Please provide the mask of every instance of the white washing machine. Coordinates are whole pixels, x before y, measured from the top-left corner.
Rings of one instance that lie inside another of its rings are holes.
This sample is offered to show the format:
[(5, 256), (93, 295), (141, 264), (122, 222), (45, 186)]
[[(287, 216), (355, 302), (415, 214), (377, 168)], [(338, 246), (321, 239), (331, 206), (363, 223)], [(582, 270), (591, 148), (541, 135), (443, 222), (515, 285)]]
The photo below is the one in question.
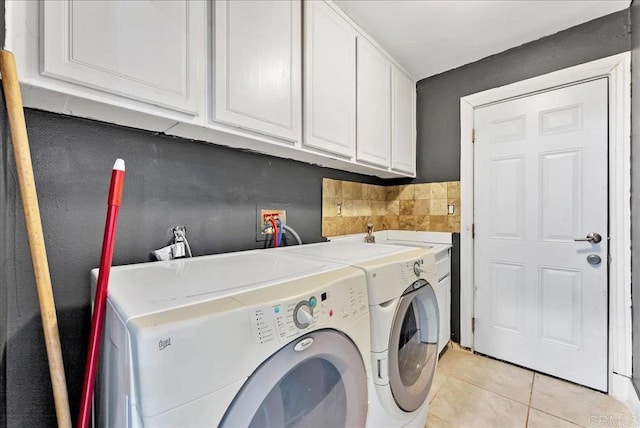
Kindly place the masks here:
[(372, 376), (369, 380), (370, 390), (369, 412), (367, 422), (368, 427), (424, 427), (427, 417), (428, 403), (427, 398), (435, 373), (438, 357), (439, 318), (437, 300), (432, 284), (437, 283), (436, 265), (433, 253), (428, 249), (421, 249), (344, 241), (335, 241), (326, 243), (282, 248), (277, 251), (317, 260), (331, 261), (357, 267), (367, 275), (371, 324), (371, 360)]
[[(148, 263), (112, 268), (96, 401), (99, 426), (106, 427), (226, 427), (299, 426), (348, 427), (364, 426), (367, 412), (367, 379), (370, 374), (370, 337), (368, 296), (365, 276), (361, 270), (323, 261), (304, 260), (262, 250), (160, 262)], [(97, 271), (91, 274), (95, 283)]]

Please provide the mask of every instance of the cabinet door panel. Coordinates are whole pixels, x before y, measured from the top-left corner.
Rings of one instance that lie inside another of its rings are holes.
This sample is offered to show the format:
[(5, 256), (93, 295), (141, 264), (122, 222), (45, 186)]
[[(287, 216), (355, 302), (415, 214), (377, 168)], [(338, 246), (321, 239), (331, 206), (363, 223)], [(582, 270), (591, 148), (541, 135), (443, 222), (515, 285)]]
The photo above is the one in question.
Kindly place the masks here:
[(115, 1), (103, 0), (89, 1), (65, 0), (43, 2), (43, 42), (41, 46), (41, 68), (44, 75), (79, 84), (103, 91), (189, 113), (195, 114), (198, 100), (197, 89), (197, 75), (200, 62), (198, 49), (204, 39), (204, 2), (183, 0), (165, 1)]
[(305, 145), (314, 148), (351, 158), (355, 155), (356, 135), (356, 31), (324, 1), (307, 1), (305, 7)]
[(301, 104), (300, 72), (301, 66), (301, 10), (299, 1), (272, 1), (268, 0), (248, 1), (218, 0), (216, 6), (215, 95), (215, 120), (294, 141), (300, 140)]
[(357, 160), (384, 167), (390, 167), (391, 137), (391, 109), (390, 96), (391, 74), (391, 64), (374, 46), (362, 37), (358, 37), (357, 46)]
[(415, 127), (415, 83), (407, 76), (394, 66), (392, 72), (392, 168), (401, 171), (413, 174), (415, 171), (415, 148), (416, 144)]

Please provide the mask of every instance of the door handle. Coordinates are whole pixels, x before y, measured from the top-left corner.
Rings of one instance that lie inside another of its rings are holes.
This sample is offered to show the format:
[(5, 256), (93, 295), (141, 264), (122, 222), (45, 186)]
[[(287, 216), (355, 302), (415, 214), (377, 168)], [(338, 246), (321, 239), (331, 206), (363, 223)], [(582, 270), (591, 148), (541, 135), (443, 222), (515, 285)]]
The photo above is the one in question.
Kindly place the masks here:
[(602, 241), (602, 238), (600, 234), (593, 232), (591, 232), (587, 234), (585, 238), (574, 238), (575, 243), (576, 242), (581, 242), (585, 241), (594, 244), (598, 243)]

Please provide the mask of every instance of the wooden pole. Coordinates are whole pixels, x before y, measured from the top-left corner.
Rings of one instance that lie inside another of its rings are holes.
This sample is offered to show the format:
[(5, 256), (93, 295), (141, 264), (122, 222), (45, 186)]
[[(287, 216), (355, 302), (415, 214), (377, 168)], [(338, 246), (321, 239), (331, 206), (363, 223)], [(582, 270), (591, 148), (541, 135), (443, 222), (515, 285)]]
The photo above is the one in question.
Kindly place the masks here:
[(0, 53), (0, 69), (13, 146), (15, 160), (33, 266), (40, 308), (50, 374), (54, 397), (58, 426), (62, 428), (72, 428), (64, 368), (55, 307), (39, 209), (22, 101), (14, 56), (11, 52), (3, 50)]

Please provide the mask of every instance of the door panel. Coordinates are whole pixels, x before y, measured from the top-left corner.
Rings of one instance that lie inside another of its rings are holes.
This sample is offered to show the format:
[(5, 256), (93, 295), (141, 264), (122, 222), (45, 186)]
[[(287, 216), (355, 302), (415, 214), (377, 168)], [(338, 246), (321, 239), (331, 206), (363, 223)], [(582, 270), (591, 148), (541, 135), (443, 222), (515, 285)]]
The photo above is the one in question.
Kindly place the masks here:
[(515, 333), (522, 333), (522, 324), (520, 315), (523, 301), (524, 281), (524, 267), (522, 264), (498, 262), (493, 262), (491, 265), (491, 317), (493, 327), (503, 329)]
[(540, 288), (541, 294), (539, 311), (541, 315), (540, 325), (541, 329), (541, 339), (550, 343), (579, 349), (581, 344), (582, 306), (582, 272), (576, 270), (547, 267), (540, 267)]
[[(607, 348), (608, 301), (607, 267), (608, 201), (607, 187), (608, 137), (607, 79), (601, 79), (480, 108), (475, 111), (474, 184), (476, 238), (474, 242), (476, 305), (475, 349), (480, 352), (603, 391), (607, 390)], [(575, 238), (584, 238), (590, 231), (603, 235), (602, 243), (576, 242)], [(592, 266), (586, 259), (591, 254), (601, 257), (602, 263)]]
[(541, 176), (540, 191), (541, 195), (540, 208), (540, 227), (541, 239), (545, 241), (560, 241), (573, 242), (573, 238), (579, 236), (582, 229), (581, 219), (582, 195), (582, 157), (581, 150), (574, 150), (565, 152), (540, 154)]
[(491, 193), (494, 198), (495, 209), (491, 218), (491, 237), (498, 238), (522, 239), (524, 230), (524, 220), (523, 216), (524, 200), (524, 161), (522, 157), (497, 159), (491, 161)]

